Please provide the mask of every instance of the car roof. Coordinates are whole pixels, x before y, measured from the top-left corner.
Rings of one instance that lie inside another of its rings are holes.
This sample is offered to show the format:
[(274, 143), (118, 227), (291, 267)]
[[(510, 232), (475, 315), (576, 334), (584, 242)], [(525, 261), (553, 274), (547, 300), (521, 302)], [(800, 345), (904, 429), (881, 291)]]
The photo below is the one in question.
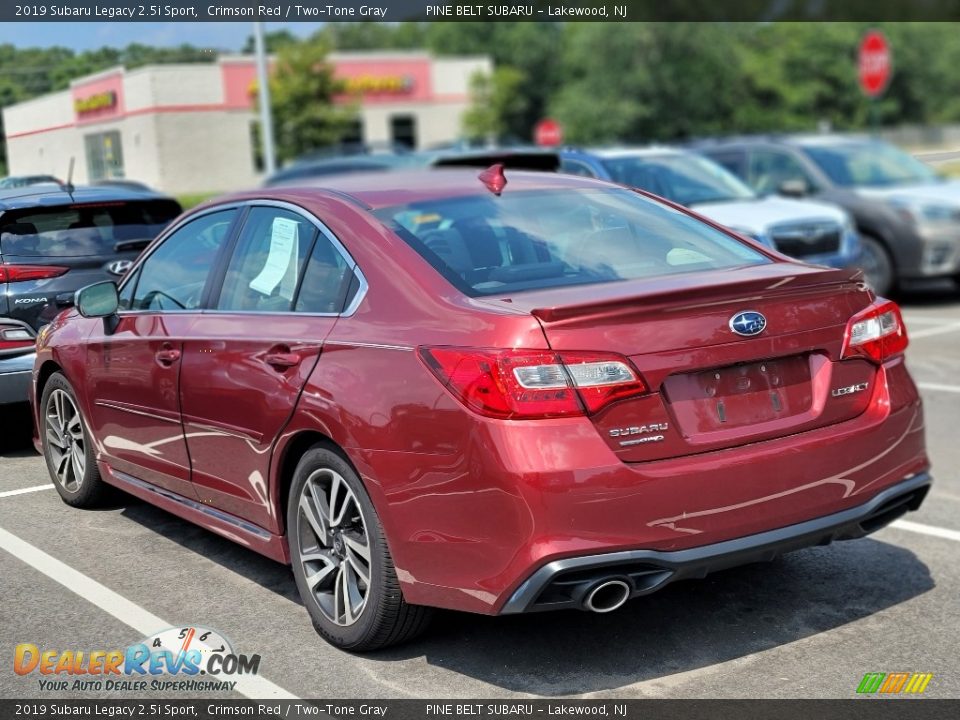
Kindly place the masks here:
[(691, 142), (689, 147), (699, 151), (708, 151), (714, 148), (718, 149), (763, 144), (786, 145), (806, 147), (825, 147), (858, 144), (867, 144), (875, 141), (871, 137), (863, 135), (845, 135), (830, 133), (797, 133), (795, 134), (771, 134), (743, 135), (701, 139)]
[(0, 212), (35, 207), (107, 202), (146, 200), (174, 199), (153, 191), (136, 189), (120, 186), (77, 186), (70, 194), (64, 186), (50, 185), (25, 186), (20, 188), (0, 189)]
[(640, 157), (657, 157), (687, 155), (688, 151), (665, 146), (647, 146), (645, 147), (618, 147), (573, 149), (564, 153), (568, 155), (584, 155), (610, 159), (615, 158)]
[[(268, 197), (282, 199), (286, 196), (301, 198), (311, 193), (344, 195), (369, 209), (375, 209), (410, 203), (480, 194), (488, 191), (478, 177), (478, 168), (451, 167), (372, 173), (356, 173), (305, 179), (299, 182), (244, 192), (221, 198), (218, 202), (246, 200)], [(601, 187), (616, 188), (621, 187), (606, 182), (578, 176), (546, 172), (512, 171), (508, 168), (504, 173), (507, 183), (503, 193), (507, 194), (517, 190), (536, 190)]]

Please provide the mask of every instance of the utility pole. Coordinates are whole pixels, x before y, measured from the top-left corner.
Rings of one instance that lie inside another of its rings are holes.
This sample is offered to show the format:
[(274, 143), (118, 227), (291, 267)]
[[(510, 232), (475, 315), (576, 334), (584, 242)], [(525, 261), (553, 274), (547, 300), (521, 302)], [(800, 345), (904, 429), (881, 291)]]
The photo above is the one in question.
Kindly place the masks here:
[(260, 132), (262, 141), (265, 170), (268, 176), (276, 171), (276, 162), (272, 116), (270, 97), (268, 70), (262, 21), (253, 22), (260, 111)]

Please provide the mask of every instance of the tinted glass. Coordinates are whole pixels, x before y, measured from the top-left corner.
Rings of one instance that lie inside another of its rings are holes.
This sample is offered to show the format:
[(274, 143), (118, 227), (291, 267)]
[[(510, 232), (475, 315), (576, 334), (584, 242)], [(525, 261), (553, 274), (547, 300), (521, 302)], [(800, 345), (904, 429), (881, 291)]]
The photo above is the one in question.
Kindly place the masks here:
[(586, 177), (596, 177), (596, 175), (589, 166), (577, 160), (565, 159), (561, 159), (560, 172)]
[(789, 153), (776, 150), (761, 150), (753, 151), (751, 159), (751, 183), (758, 193), (762, 195), (776, 194), (785, 182), (802, 182), (809, 188), (815, 188), (814, 184), (800, 161)]
[(282, 312), (291, 310), (308, 256), (318, 231), (314, 225), (298, 214), (277, 208), (255, 207), (248, 214), (239, 240), (231, 258), (217, 305), (217, 309), (237, 311)]
[(890, 145), (880, 142), (862, 142), (822, 146), (809, 145), (804, 148), (810, 157), (834, 183), (845, 187), (856, 186), (882, 187), (914, 183), (923, 183), (937, 181), (938, 177), (931, 168), (909, 155)]
[[(130, 279), (136, 284), (130, 305), (132, 310), (191, 310), (200, 307), (205, 285), (237, 211), (232, 209), (205, 215), (185, 225), (169, 236), (144, 262), (135, 276)], [(120, 296), (126, 296), (127, 285)]]
[(603, 162), (613, 181), (652, 192), (682, 205), (752, 199), (755, 194), (745, 184), (719, 165), (700, 156), (681, 154), (674, 155), (606, 158)]
[(157, 200), (141, 202), (110, 202), (98, 204), (64, 206), (4, 213), (0, 230), (0, 252), (10, 255), (30, 257), (69, 257), (111, 255), (121, 251), (142, 248), (165, 228), (180, 212), (180, 207), (175, 201)]
[(509, 187), (501, 198), (490, 194), (429, 201), (379, 210), (375, 214), (466, 295), (486, 295), (533, 289), (615, 281), (770, 262), (758, 251), (693, 218), (625, 189), (574, 189), (510, 192)]

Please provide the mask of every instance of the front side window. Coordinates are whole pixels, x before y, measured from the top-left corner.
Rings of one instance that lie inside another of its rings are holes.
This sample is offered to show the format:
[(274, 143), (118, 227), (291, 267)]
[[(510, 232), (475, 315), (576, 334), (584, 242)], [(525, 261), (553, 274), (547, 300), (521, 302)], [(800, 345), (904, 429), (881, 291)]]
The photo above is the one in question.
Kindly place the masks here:
[(131, 310), (191, 310), (199, 308), (203, 299), (203, 292), (218, 255), (225, 241), (237, 211), (230, 209), (204, 215), (188, 223), (171, 234), (146, 259), (124, 287), (120, 296), (127, 295), (129, 282), (135, 283), (133, 293), (129, 305)]
[(318, 232), (316, 226), (299, 214), (284, 209), (269, 207), (253, 207), (248, 215), (229, 264), (216, 309), (245, 312), (287, 312), (291, 310), (300, 284), (306, 262)]
[(596, 188), (513, 191), (508, 188), (501, 197), (488, 194), (418, 202), (375, 211), (378, 217), (463, 293), (473, 296), (500, 294), (517, 291), (626, 280), (771, 262), (765, 255), (724, 233), (678, 211), (625, 189)]

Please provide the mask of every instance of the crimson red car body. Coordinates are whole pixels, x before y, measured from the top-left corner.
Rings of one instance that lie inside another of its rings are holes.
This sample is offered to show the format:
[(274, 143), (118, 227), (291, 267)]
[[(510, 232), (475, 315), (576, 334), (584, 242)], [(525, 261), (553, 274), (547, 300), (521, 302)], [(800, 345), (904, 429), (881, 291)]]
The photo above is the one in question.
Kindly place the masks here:
[[(928, 482), (921, 402), (900, 353), (842, 358), (850, 320), (877, 301), (850, 273), (803, 265), (738, 239), (766, 258), (760, 265), (471, 297), (458, 290), (373, 213), (379, 208), (488, 192), (470, 170), (344, 177), (332, 191), (314, 187), (270, 188), (226, 198), (185, 217), (245, 203), (282, 202), (320, 219), (353, 257), (368, 286), (354, 313), (338, 317), (198, 311), (120, 313), (114, 327), (69, 310), (40, 338), (34, 385), (35, 399), (52, 372), (60, 370), (78, 390), (79, 407), (93, 435), (104, 480), (281, 562), (289, 562), (284, 509), (292, 471), (304, 450), (321, 437), (336, 443), (359, 473), (381, 520), (404, 596), (411, 603), (492, 614), (577, 605), (555, 581), (594, 582), (605, 570), (630, 579), (630, 595), (651, 591), (667, 581), (813, 544), (864, 534), (921, 501)], [(470, 410), (429, 366), (424, 348), (530, 349), (548, 354), (610, 352), (629, 359), (647, 389), (589, 414), (507, 420)], [(581, 178), (511, 173), (502, 195), (612, 186)], [(731, 331), (731, 317), (742, 310), (763, 313), (767, 328), (751, 338)], [(283, 371), (269, 363), (278, 351), (294, 356)]]

